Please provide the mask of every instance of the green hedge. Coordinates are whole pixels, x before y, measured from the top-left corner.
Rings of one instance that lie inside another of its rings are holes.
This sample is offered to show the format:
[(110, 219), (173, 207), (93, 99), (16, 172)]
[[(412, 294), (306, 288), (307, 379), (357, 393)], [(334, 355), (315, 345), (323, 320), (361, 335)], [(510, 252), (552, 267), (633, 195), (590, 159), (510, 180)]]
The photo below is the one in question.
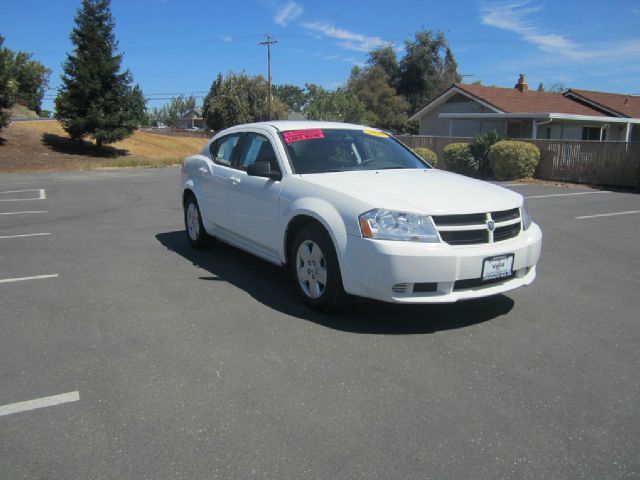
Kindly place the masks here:
[(489, 153), (489, 163), (494, 175), (497, 180), (509, 180), (532, 177), (534, 174), (540, 158), (540, 151), (538, 147), (528, 142), (516, 141), (500, 141), (491, 146)]
[(471, 176), (475, 176), (478, 172), (478, 164), (471, 152), (469, 144), (463, 143), (453, 143), (444, 147), (444, 162), (447, 170)]
[(436, 166), (438, 162), (437, 154), (431, 150), (427, 148), (414, 148), (413, 151), (419, 156), (423, 159), (430, 163), (432, 166)]

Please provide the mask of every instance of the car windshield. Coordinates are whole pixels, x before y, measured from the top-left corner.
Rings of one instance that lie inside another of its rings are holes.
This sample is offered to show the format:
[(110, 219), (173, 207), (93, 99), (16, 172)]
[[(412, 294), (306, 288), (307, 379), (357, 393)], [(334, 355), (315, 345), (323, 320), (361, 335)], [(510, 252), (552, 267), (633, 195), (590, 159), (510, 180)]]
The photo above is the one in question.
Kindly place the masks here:
[(420, 169), (431, 168), (427, 163), (414, 154), (405, 146), (385, 133), (375, 130), (329, 129), (308, 129), (282, 132), (281, 137), (285, 146), (294, 173), (301, 174), (364, 170), (397, 169)]

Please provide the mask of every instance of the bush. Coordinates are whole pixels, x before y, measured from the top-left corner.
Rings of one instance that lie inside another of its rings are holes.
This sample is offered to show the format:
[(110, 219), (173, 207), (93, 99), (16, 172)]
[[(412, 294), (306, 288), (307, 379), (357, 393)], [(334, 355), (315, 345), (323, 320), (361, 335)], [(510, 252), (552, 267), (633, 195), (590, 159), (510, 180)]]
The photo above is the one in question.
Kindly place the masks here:
[(489, 164), (497, 180), (508, 180), (532, 177), (534, 174), (540, 158), (540, 151), (538, 147), (528, 142), (516, 141), (500, 141), (491, 147), (489, 153)]
[(446, 169), (458, 173), (471, 176), (477, 175), (478, 170), (478, 164), (471, 152), (469, 144), (463, 143), (453, 143), (444, 147), (444, 161)]
[(494, 130), (489, 132), (476, 133), (474, 141), (470, 146), (470, 151), (477, 163), (478, 167), (478, 175), (482, 178), (487, 178), (489, 174), (488, 156), (491, 146), (503, 139), (502, 138), (498, 131)]
[(431, 150), (427, 148), (414, 148), (413, 151), (419, 156), (423, 159), (430, 163), (432, 166), (436, 166), (438, 162), (437, 154)]

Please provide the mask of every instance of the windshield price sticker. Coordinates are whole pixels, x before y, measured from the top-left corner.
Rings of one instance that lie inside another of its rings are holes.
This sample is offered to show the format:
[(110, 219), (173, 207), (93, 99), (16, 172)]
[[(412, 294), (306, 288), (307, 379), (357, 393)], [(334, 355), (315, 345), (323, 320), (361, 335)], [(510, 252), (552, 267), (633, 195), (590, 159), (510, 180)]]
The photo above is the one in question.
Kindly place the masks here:
[(320, 139), (325, 138), (324, 132), (318, 128), (314, 130), (302, 130), (283, 132), (282, 136), (285, 142), (289, 144), (294, 142), (306, 140)]
[(377, 137), (388, 138), (388, 136), (386, 133), (374, 130), (363, 130), (363, 134), (364, 133), (368, 135), (376, 136)]
[(483, 263), (483, 267), (482, 280), (492, 280), (510, 276), (512, 273), (514, 258), (514, 254), (508, 254), (494, 257), (486, 258)]

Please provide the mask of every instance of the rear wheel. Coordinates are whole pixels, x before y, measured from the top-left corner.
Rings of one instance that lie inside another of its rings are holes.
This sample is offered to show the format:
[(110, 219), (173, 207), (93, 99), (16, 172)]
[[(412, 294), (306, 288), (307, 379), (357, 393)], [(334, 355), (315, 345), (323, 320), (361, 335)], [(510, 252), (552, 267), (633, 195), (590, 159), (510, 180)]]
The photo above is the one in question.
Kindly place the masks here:
[(187, 236), (189, 242), (194, 248), (199, 249), (206, 248), (210, 243), (211, 237), (207, 234), (202, 222), (202, 218), (197, 200), (192, 194), (186, 200), (184, 206), (184, 212), (185, 228)]
[(341, 308), (348, 304), (348, 297), (343, 287), (339, 265), (331, 237), (324, 229), (318, 225), (311, 224), (303, 227), (295, 236), (290, 254), (291, 271), (295, 287), (304, 302), (316, 310), (329, 311)]

